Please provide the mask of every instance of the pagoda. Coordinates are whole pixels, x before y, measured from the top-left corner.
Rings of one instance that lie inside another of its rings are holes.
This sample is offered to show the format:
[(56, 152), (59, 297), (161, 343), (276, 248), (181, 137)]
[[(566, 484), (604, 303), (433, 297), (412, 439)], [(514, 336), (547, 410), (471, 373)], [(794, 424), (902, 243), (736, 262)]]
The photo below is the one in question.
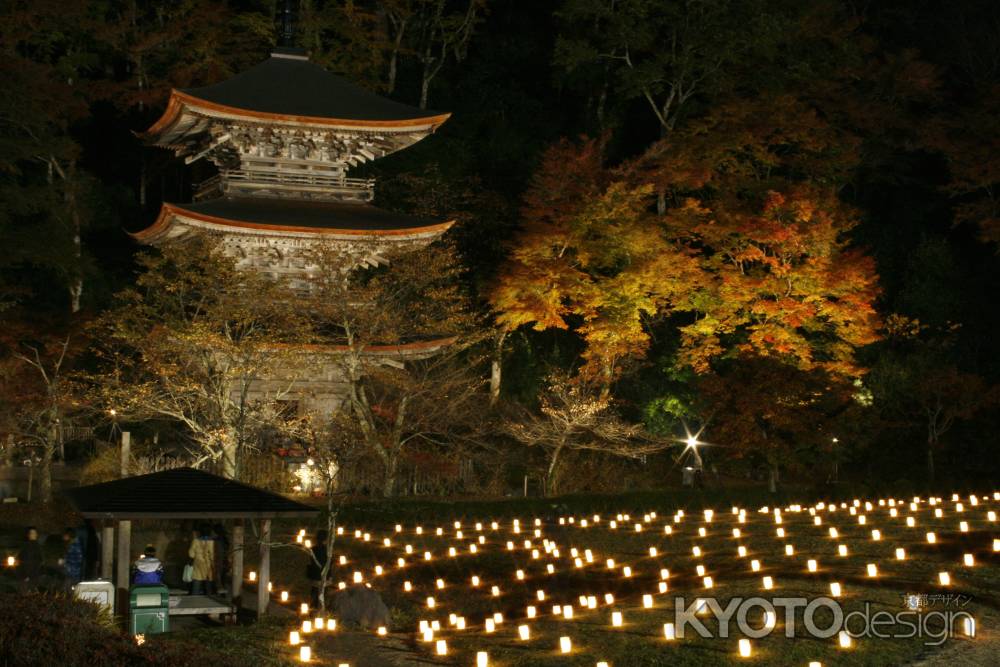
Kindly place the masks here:
[[(386, 254), (425, 247), (449, 229), (453, 222), (426, 220), (374, 207), (374, 180), (349, 176), (352, 168), (413, 145), (436, 130), (451, 114), (430, 112), (377, 96), (320, 67), (298, 49), (278, 48), (263, 62), (223, 82), (199, 88), (172, 91), (163, 115), (140, 136), (146, 144), (171, 150), (187, 164), (206, 159), (217, 168), (217, 174), (193, 188), (192, 203), (164, 203), (152, 226), (131, 235), (139, 242), (156, 246), (177, 242), (194, 235), (215, 237), (224, 253), (235, 259), (238, 269), (258, 272), (286, 282), (294, 289), (307, 289), (310, 276), (319, 269), (311, 258), (319, 246), (334, 250), (341, 272), (387, 263)], [(328, 363), (320, 376), (294, 380), (292, 393), (300, 410), (326, 412), (339, 408), (347, 386), (335, 363)], [(449, 340), (439, 340), (365, 348), (373, 362), (397, 364), (406, 356), (425, 356), (448, 344)], [(276, 395), (276, 388), (289, 386), (286, 378), (262, 378), (251, 390), (251, 399)], [(335, 354), (337, 349), (328, 347), (321, 354)]]

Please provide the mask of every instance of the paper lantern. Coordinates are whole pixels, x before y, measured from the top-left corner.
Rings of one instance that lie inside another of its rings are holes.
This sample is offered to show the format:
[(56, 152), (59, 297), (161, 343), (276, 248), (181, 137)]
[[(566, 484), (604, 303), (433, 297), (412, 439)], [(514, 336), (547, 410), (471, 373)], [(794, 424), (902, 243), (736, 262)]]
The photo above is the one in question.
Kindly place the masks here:
[(696, 571), (698, 576), (704, 576), (705, 574), (705, 567), (700, 564), (696, 566)]
[(574, 610), (572, 605), (564, 605), (562, 608), (562, 614), (565, 619), (572, 619), (574, 614)]
[(313, 625), (316, 630), (320, 630), (324, 629), (325, 622), (323, 617), (316, 617), (313, 622)]
[(488, 653), (484, 651), (479, 651), (476, 655), (476, 667), (488, 667), (489, 663), (488, 657)]
[(403, 587), (405, 592), (411, 592), (412, 590), (412, 583), (409, 581), (404, 581), (404, 585)]
[(495, 631), (495, 623), (493, 619), (490, 618), (485, 620), (485, 630), (487, 633), (491, 633)]
[(742, 657), (751, 657), (751, 645), (749, 639), (739, 639), (738, 645), (739, 655)]
[(841, 544), (839, 545), (838, 546), (838, 555), (842, 557), (846, 557), (848, 554), (848, 550), (846, 545), (842, 544)]
[[(248, 578), (250, 582), (255, 582), (257, 579), (257, 575), (256, 571), (250, 571), (249, 574)], [(8, 560), (8, 564), (12, 564), (11, 561), (14, 557), (10, 557)]]
[(745, 557), (747, 553), (746, 547), (741, 545), (737, 548), (738, 557)]
[(970, 553), (966, 553), (963, 557), (963, 562), (965, 566), (970, 567), (974, 565), (974, 556)]
[(847, 632), (842, 630), (838, 634), (838, 643), (841, 648), (850, 648), (852, 644), (852, 640), (850, 636)]
[(708, 589), (713, 588), (714, 584), (712, 576), (705, 576), (703, 579), (704, 588)]
[(817, 561), (814, 559), (809, 559), (807, 562), (807, 568), (809, 572), (817, 572)]
[(300, 634), (298, 631), (290, 631), (289, 636), (289, 644), (293, 646), (297, 646), (301, 643)]
[(667, 582), (663, 581), (660, 581), (658, 585), (658, 589), (660, 593), (666, 593), (668, 589), (668, 587)]
[(841, 587), (840, 583), (836, 582), (831, 582), (830, 587), (831, 597), (839, 597), (841, 594)]
[(571, 652), (572, 648), (572, 643), (569, 637), (564, 636), (560, 637), (559, 644), (561, 653), (565, 654)]
[(975, 637), (976, 631), (976, 624), (975, 619), (970, 616), (968, 616), (963, 619), (963, 631), (965, 635), (971, 638)]
[(623, 623), (623, 619), (621, 611), (613, 611), (611, 617), (611, 623), (613, 627), (621, 627)]
[(939, 572), (938, 579), (939, 577), (939, 583), (944, 586), (947, 586), (951, 584), (950, 575), (948, 572)]
[(790, 544), (786, 544), (785, 547), (785, 554), (786, 556), (790, 556), (794, 555), (794, 546)]
[(764, 627), (768, 629), (773, 629), (776, 624), (776, 613), (773, 611), (764, 611)]
[(906, 556), (905, 549), (900, 547), (895, 549), (895, 556), (897, 560), (905, 560)]
[(868, 563), (866, 567), (867, 576), (873, 578), (878, 576), (878, 572), (876, 564), (872, 563)]
[(313, 630), (312, 622), (309, 620), (302, 621), (301, 630), (303, 634), (310, 634)]
[(933, 532), (930, 532), (926, 533), (926, 540), (927, 542), (932, 544), (936, 543), (936, 534)]
[(529, 618), (535, 618), (537, 613), (536, 608), (533, 606), (527, 606), (526, 611), (526, 616)]
[(760, 570), (760, 564), (759, 560), (755, 559), (751, 560), (751, 571), (756, 572)]
[(447, 655), (447, 645), (446, 641), (442, 639), (443, 640), (437, 640), (436, 645), (436, 654), (442, 656)]
[(673, 623), (665, 623), (663, 627), (664, 636), (666, 640), (675, 640), (675, 628)]
[(289, 598), (289, 594), (288, 591), (282, 591), (280, 595), (280, 598), (281, 602), (287, 602)]
[(309, 605), (306, 603), (301, 603), (300, 606), (300, 613), (301, 615), (305, 615), (309, 613)]
[(773, 581), (772, 577), (768, 576), (764, 576), (762, 582), (763, 582), (763, 586), (765, 590), (771, 590), (773, 587)]
[(429, 608), (434, 608), (435, 606), (435, 601), (434, 597), (430, 596), (429, 595), (426, 599), (426, 606)]
[(299, 658), (300, 662), (307, 663), (311, 661), (311, 648), (308, 646), (301, 646), (299, 650)]
[(528, 625), (518, 625), (518, 633), (519, 639), (523, 641), (527, 641), (530, 637), (530, 630)]
[(653, 607), (653, 596), (649, 594), (644, 594), (642, 598), (643, 607), (648, 609)]
[(880, 530), (874, 528), (871, 532), (871, 537), (873, 541), (877, 541), (881, 540), (881, 534)]

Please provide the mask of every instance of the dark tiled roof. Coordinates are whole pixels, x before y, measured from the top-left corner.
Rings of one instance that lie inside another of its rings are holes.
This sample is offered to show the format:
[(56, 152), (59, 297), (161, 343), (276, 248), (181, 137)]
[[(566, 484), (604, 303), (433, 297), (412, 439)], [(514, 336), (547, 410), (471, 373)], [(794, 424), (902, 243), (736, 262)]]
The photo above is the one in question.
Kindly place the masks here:
[(71, 503), (78, 512), (89, 518), (129, 519), (152, 518), (259, 518), (312, 515), (318, 510), (280, 495), (192, 468), (179, 468), (68, 490), (67, 494)]
[(433, 117), (439, 113), (392, 101), (374, 94), (346, 80), (303, 58), (273, 55), (269, 59), (220, 83), (202, 87), (181, 90), (186, 95), (217, 104), (244, 110), (271, 114), (352, 120), (389, 121), (403, 121)]
[(368, 204), (336, 202), (310, 201), (294, 199), (274, 199), (259, 197), (223, 197), (188, 204), (173, 206), (203, 216), (280, 227), (298, 227), (318, 229), (360, 230), (369, 231), (410, 229), (434, 226), (441, 222), (387, 211)]

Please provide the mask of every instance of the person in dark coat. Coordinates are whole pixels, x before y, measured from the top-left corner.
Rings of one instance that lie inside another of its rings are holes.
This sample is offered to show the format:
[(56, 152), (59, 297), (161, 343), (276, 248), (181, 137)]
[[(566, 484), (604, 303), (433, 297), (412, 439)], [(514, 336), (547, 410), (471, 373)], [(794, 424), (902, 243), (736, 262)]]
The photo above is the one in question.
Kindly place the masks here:
[(225, 586), (225, 576), (228, 572), (229, 542), (224, 526), (216, 523), (213, 527), (213, 537), (215, 541), (214, 554), (215, 563), (214, 572), (214, 591), (217, 595)]
[(26, 531), (24, 541), (17, 556), (17, 572), (18, 578), (27, 588), (37, 585), (44, 563), (42, 550), (38, 538), (38, 533), (36, 527), (29, 527)]
[(319, 608), (319, 595), (322, 585), (322, 570), (326, 563), (327, 559), (327, 548), (328, 532), (325, 530), (319, 530), (316, 536), (316, 542), (311, 548), (311, 557), (308, 563), (306, 573), (307, 577), (310, 582), (311, 592), (311, 604), (313, 608)]

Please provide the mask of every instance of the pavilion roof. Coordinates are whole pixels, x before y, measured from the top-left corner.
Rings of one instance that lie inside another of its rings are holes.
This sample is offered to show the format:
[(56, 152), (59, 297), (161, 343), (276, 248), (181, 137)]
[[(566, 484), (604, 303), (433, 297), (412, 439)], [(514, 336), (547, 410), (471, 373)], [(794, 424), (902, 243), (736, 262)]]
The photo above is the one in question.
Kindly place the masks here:
[(327, 70), (295, 52), (278, 50), (266, 60), (222, 82), (202, 87), (172, 91), (165, 114), (143, 134), (147, 140), (157, 144), (176, 144), (183, 135), (203, 131), (205, 127), (184, 118), (191, 114), (247, 121), (389, 131), (431, 131), (446, 120), (451, 114), (421, 109), (378, 96)]
[(319, 510), (281, 495), (193, 468), (177, 468), (68, 490), (66, 493), (75, 509), (86, 518), (125, 520), (150, 518), (171, 519), (200, 519), (297, 517), (313, 515)]
[(441, 222), (388, 211), (368, 204), (332, 201), (316, 201), (288, 198), (238, 197), (220, 197), (189, 204), (164, 204), (156, 221), (149, 227), (132, 235), (141, 242), (154, 243), (171, 235), (171, 229), (178, 220), (217, 231), (243, 230), (294, 236), (355, 237), (423, 237), (439, 235), (452, 226), (453, 221)]

